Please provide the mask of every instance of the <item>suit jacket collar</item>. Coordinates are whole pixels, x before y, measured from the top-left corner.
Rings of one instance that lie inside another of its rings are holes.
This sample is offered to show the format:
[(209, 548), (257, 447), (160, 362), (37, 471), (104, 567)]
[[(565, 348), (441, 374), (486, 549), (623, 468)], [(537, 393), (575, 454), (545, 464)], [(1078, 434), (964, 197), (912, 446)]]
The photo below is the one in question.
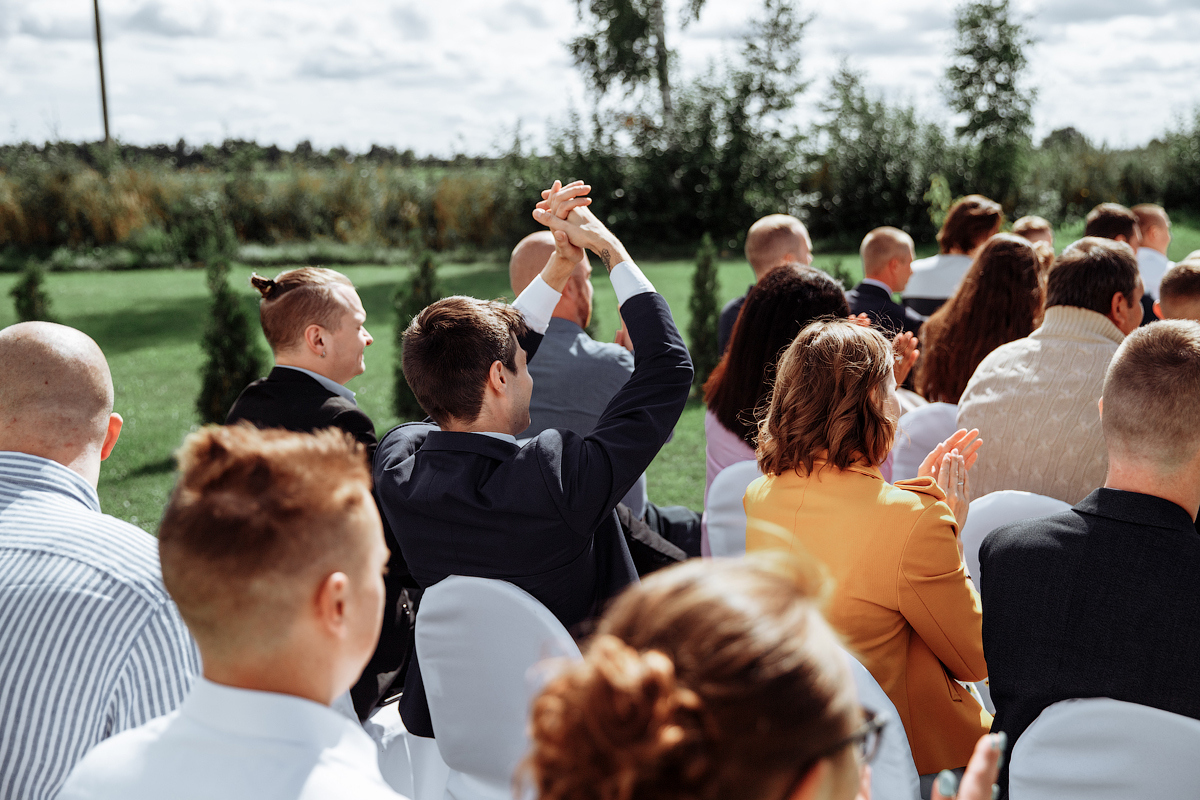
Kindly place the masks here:
[(297, 383), (299, 378), (317, 385), (332, 395), (340, 396), (356, 404), (355, 393), (347, 388), (323, 376), (319, 376), (305, 369), (286, 366), (274, 366), (268, 377), (269, 380)]
[(431, 450), (468, 452), (502, 461), (509, 459), (521, 449), (518, 445), (492, 437), (470, 432), (432, 430), (428, 435), (420, 450)]
[(883, 282), (874, 282), (873, 279), (863, 279), (857, 287), (860, 292), (868, 289), (872, 292), (880, 296), (885, 296), (891, 302), (893, 293), (890, 288), (879, 284)]
[(1076, 505), (1075, 510), (1084, 513), (1103, 517), (1132, 525), (1156, 527), (1196, 534), (1195, 522), (1183, 508), (1170, 501), (1151, 495), (1099, 487)]

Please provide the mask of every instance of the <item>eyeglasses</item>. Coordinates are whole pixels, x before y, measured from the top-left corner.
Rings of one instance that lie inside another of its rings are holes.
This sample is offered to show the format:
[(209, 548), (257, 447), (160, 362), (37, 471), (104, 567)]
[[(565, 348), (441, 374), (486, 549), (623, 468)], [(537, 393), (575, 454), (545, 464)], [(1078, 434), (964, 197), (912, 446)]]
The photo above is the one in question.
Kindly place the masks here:
[(884, 712), (876, 712), (863, 706), (864, 724), (855, 732), (813, 756), (800, 771), (794, 784), (782, 798), (790, 798), (813, 766), (822, 759), (831, 756), (852, 745), (857, 745), (860, 764), (870, 764), (878, 754), (883, 731), (889, 721), (889, 716)]

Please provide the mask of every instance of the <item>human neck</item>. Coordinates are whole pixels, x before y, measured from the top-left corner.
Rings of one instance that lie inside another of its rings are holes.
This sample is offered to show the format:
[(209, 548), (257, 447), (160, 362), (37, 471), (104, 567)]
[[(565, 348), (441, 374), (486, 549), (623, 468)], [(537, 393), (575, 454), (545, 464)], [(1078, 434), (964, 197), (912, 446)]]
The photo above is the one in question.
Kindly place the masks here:
[(868, 275), (864, 275), (864, 280), (872, 280), (887, 286), (893, 293), (897, 291), (892, 282), (888, 280), (886, 274), (880, 273), (881, 274)]
[(236, 688), (295, 696), (328, 706), (341, 693), (335, 685), (331, 659), (326, 655), (291, 652), (294, 647), (238, 659), (216, 657), (202, 648), (203, 675), (208, 681)]
[(1196, 474), (1198, 465), (1194, 463), (1171, 474), (1164, 474), (1143, 460), (1127, 460), (1110, 454), (1110, 464), (1104, 488), (1139, 493), (1158, 497), (1180, 506), (1195, 520), (1200, 509), (1200, 474)]
[(81, 448), (56, 449), (32, 442), (23, 437), (14, 438), (0, 435), (0, 451), (15, 452), (42, 458), (59, 464), (81, 476), (93, 489), (97, 489), (101, 463), (100, 449), (89, 445)]
[(276, 353), (275, 358), (276, 366), (290, 367), (304, 369), (322, 376), (337, 383), (344, 385), (348, 380), (342, 380), (337, 376), (328, 373), (329, 366), (328, 361), (312, 353)]
[(563, 309), (560, 303), (560, 307), (557, 307), (552, 315), (552, 318), (557, 318), (566, 320), (575, 324), (581, 328), (586, 328), (587, 324), (587, 320), (583, 319), (581, 313), (575, 309)]
[(501, 415), (484, 408), (479, 415), (473, 420), (466, 422), (456, 419), (451, 419), (441, 426), (443, 430), (454, 432), (499, 433), (515, 435), (521, 431), (512, 431), (510, 423)]

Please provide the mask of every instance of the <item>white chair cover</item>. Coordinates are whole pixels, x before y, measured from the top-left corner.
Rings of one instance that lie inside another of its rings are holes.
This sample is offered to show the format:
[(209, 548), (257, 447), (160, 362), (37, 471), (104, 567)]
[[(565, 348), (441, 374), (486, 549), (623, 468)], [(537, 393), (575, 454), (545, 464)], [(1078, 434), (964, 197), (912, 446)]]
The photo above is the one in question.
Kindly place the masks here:
[(1196, 797), (1200, 791), (1200, 720), (1140, 705), (1103, 698), (1065, 700), (1047, 707), (1018, 739), (1012, 752), (1010, 775), (1010, 797), (1014, 800), (1129, 800)]
[(878, 715), (883, 714), (887, 716), (888, 722), (882, 733), (879, 750), (871, 767), (871, 800), (920, 800), (920, 782), (904, 727), (894, 705), (867, 669), (849, 652), (843, 651), (849, 663), (861, 704)]
[(446, 797), (452, 800), (512, 800), (513, 773), (528, 749), (527, 728), (531, 698), (541, 687), (543, 675), (532, 669), (543, 660), (555, 658), (582, 658), (576, 644), (552, 613), (526, 592), (506, 582), (472, 577), (452, 576), (425, 590), (417, 617), (415, 639), (438, 750), (451, 771), (446, 784)]
[(915, 478), (921, 464), (929, 453), (958, 430), (957, 417), (957, 405), (946, 403), (930, 403), (902, 414), (892, 452), (893, 458), (892, 481)]
[(1068, 510), (1072, 507), (1064, 501), (1024, 491), (1004, 490), (991, 493), (975, 499), (970, 503), (967, 521), (960, 534), (963, 544), (963, 558), (969, 572), (978, 589), (979, 561), (979, 549), (984, 538), (992, 531), (999, 527), (1013, 522), (1060, 513)]
[(727, 557), (745, 555), (747, 518), (743, 504), (743, 497), (748, 486), (761, 475), (756, 461), (743, 461), (726, 467), (714, 479), (709, 489), (705, 518), (710, 551), (713, 557)]
[(379, 765), (382, 776), (392, 789), (407, 798), (414, 800), (444, 800), (450, 770), (440, 755), (435, 740), (408, 734), (400, 717), (398, 704), (392, 703), (378, 710), (362, 726), (375, 741), (379, 750)]

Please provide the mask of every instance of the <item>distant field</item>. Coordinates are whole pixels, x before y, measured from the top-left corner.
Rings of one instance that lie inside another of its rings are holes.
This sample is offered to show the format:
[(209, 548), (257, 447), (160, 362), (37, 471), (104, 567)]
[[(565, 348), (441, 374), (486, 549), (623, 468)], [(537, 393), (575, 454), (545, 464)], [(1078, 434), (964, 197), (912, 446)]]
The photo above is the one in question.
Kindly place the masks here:
[[(201, 362), (199, 343), (207, 311), (207, 297), (202, 272), (189, 270), (155, 270), (151, 271), (51, 273), (47, 282), (58, 318), (94, 337), (107, 354), (116, 386), (116, 409), (127, 420), (120, 442), (101, 472), (100, 495), (104, 511), (154, 530), (173, 482), (172, 452), (197, 422), (194, 408)], [(394, 321), (390, 299), (397, 283), (407, 280), (406, 267), (365, 265), (341, 268), (359, 287), (375, 342), (367, 351), (367, 372), (349, 384), (381, 434), (397, 422), (390, 411)], [(681, 504), (701, 509), (704, 474), (703, 407), (692, 401), (683, 414), (674, 436), (649, 471), (650, 498), (661, 504)], [(490, 298), (511, 297), (505, 267), (493, 263), (442, 266), (440, 276), (444, 292)], [(643, 262), (640, 266), (668, 300), (679, 327), (686, 332), (692, 263), (687, 261)], [(743, 294), (753, 278), (746, 262), (733, 258), (719, 263), (721, 301)], [(616, 302), (601, 273), (596, 276), (596, 335), (610, 339), (616, 328)], [(1200, 228), (1176, 225), (1171, 257), (1176, 259), (1200, 247)], [(830, 270), (837, 264), (856, 281), (860, 270), (857, 253), (819, 254), (816, 265)], [(0, 283), (0, 327), (15, 322), (8, 292), (18, 276), (2, 273)], [(234, 266), (233, 282), (256, 320), (256, 306), (247, 282), (250, 267)], [(1061, 232), (1059, 247), (1077, 236), (1079, 227)], [(263, 354), (269, 353), (260, 337)]]

